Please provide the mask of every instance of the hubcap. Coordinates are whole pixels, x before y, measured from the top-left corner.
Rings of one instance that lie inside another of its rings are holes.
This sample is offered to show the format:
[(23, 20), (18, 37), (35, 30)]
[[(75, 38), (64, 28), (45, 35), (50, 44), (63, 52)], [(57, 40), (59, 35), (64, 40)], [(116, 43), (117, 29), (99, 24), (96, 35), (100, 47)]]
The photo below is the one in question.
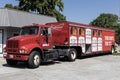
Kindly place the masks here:
[(71, 57), (73, 59), (77, 58), (76, 57), (76, 53), (73, 51), (72, 50)]
[(39, 55), (35, 55), (34, 58), (34, 63), (35, 65), (39, 65), (40, 61), (40, 59)]

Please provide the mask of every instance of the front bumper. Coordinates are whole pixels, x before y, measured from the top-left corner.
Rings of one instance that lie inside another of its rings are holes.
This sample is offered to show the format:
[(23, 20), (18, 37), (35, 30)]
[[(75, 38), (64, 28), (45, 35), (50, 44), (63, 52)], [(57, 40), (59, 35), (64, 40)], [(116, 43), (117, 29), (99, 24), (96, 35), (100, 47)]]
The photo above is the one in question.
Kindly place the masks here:
[(29, 55), (24, 55), (12, 54), (4, 54), (3, 57), (7, 59), (17, 60), (22, 61), (27, 61), (29, 59)]

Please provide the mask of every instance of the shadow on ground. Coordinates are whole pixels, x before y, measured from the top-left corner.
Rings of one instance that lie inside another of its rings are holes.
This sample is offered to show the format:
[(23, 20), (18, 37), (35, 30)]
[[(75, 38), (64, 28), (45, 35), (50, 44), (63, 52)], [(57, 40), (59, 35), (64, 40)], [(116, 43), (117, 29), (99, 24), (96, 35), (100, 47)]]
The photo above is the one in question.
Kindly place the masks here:
[(101, 54), (96, 54), (84, 56), (79, 57), (78, 59), (82, 59), (80, 60), (84, 59), (96, 57), (104, 56), (111, 55), (111, 53), (105, 53)]
[[(58, 59), (54, 61), (44, 62), (41, 63), (40, 66), (50, 66), (56, 64), (61, 64), (63, 62), (70, 62), (66, 59), (68, 58), (60, 58), (62, 59)], [(27, 64), (27, 62), (18, 62), (18, 64), (14, 66), (10, 66), (7, 64), (3, 64), (4, 67), (10, 67), (15, 68), (24, 69), (29, 68)], [(76, 59), (79, 60), (86, 59), (96, 57), (108, 55), (112, 55), (109, 53), (107, 54), (98, 54), (92, 55), (82, 56)]]
[[(15, 68), (24, 69), (29, 68), (30, 69), (28, 66), (27, 62), (18, 62), (18, 64), (14, 66), (11, 66), (7, 64), (8, 63), (1, 65), (5, 67), (10, 67)], [(56, 60), (56, 61), (43, 62), (39, 65), (41, 66), (48, 66), (56, 64), (60, 64), (61, 62)]]

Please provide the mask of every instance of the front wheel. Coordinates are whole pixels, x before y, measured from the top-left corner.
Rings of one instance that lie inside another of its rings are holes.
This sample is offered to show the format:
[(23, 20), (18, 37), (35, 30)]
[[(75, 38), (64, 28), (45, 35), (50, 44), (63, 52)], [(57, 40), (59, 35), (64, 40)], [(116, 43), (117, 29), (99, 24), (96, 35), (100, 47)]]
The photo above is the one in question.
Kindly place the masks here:
[(77, 56), (77, 51), (75, 49), (71, 49), (69, 50), (68, 59), (70, 61), (75, 61)]
[(40, 63), (41, 63), (41, 59), (40, 54), (38, 51), (32, 51), (29, 57), (28, 63), (28, 67), (31, 68), (35, 68), (39, 67)]

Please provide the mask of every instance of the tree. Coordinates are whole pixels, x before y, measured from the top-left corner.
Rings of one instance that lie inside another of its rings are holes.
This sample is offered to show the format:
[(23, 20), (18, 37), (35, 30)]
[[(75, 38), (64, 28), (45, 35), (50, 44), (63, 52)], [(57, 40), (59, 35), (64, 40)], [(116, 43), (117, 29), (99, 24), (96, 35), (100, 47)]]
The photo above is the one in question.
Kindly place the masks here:
[(113, 14), (109, 14), (101, 13), (103, 14), (99, 14), (101, 15), (99, 16), (94, 20), (90, 23), (90, 24), (94, 26), (98, 26), (108, 28), (114, 28), (115, 25), (116, 27), (118, 20), (118, 16)]
[(115, 26), (114, 27), (116, 34), (115, 33), (116, 37), (116, 40), (120, 40), (120, 24), (118, 24)]
[(56, 17), (57, 20), (60, 21), (65, 21), (66, 19), (64, 15), (62, 13), (64, 7), (64, 3), (60, 0), (17, 0), (19, 1), (19, 5), (20, 9), (28, 12), (34, 12), (45, 15)]
[(20, 10), (18, 9), (21, 9), (17, 6), (14, 6), (11, 4), (7, 4), (3, 7), (7, 8), (16, 9)]

